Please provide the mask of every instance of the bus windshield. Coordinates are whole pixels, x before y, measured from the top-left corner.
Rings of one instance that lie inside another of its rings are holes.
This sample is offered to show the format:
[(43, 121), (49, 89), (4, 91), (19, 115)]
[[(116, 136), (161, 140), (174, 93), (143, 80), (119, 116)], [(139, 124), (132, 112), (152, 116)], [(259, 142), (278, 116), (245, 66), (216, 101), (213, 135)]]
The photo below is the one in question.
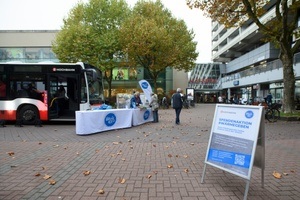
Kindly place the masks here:
[(90, 104), (92, 105), (97, 104), (101, 104), (104, 102), (103, 91), (103, 85), (101, 80), (101, 74), (96, 72), (100, 72), (98, 71), (94, 71), (93, 69), (92, 73), (87, 73), (88, 84), (89, 96)]

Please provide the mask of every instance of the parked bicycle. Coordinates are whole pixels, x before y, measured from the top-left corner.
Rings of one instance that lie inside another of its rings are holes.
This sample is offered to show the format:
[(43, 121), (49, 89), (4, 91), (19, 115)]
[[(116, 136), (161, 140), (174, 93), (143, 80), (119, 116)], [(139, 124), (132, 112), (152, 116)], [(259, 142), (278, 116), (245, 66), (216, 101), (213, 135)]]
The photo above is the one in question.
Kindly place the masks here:
[(282, 104), (274, 103), (269, 105), (268, 105), (265, 111), (265, 118), (270, 122), (276, 122), (279, 118), (280, 120), (280, 111), (279, 109), (281, 108)]

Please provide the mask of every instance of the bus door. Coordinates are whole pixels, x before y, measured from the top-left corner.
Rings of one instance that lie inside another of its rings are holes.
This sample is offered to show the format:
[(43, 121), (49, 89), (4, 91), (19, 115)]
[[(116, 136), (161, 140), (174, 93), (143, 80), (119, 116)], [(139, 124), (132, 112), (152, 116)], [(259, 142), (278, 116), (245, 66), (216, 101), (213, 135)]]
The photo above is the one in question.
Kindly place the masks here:
[(60, 120), (67, 119), (74, 119), (75, 117), (75, 111), (79, 109), (78, 97), (79, 93), (77, 87), (78, 89), (79, 80), (78, 76), (74, 74), (62, 74), (56, 75), (58, 74), (52, 75), (54, 74), (50, 75), (49, 74), (48, 103), (49, 115), (49, 119), (56, 119)]

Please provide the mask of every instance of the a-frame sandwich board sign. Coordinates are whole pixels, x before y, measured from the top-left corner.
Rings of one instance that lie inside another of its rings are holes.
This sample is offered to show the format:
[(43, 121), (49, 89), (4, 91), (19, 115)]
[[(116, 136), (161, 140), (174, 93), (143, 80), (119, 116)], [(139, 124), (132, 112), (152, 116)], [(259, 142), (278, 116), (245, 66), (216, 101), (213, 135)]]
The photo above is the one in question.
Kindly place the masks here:
[(212, 125), (205, 161), (201, 182), (203, 183), (205, 175), (206, 166), (207, 164), (238, 176), (246, 180), (247, 183), (244, 196), (244, 200), (246, 200), (250, 182), (252, 169), (254, 164), (262, 169), (262, 187), (263, 185), (263, 179), (265, 163), (264, 153), (265, 151), (265, 142), (264, 119), (263, 115), (264, 111), (262, 106), (235, 105), (227, 104), (217, 104), (215, 110), (214, 119)]

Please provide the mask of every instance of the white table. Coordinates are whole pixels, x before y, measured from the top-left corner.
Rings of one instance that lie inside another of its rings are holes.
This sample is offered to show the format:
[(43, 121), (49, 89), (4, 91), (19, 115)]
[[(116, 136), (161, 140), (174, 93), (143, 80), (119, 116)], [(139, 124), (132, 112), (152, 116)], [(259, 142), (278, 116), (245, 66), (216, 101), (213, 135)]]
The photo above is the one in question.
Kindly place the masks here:
[(79, 135), (85, 135), (90, 134), (111, 130), (131, 127), (132, 123), (133, 109), (112, 109), (108, 110), (104, 110), (82, 111), (76, 111), (76, 134)]
[(135, 126), (143, 124), (148, 122), (152, 122), (153, 120), (153, 111), (152, 113), (151, 108), (145, 109), (141, 109), (141, 110), (137, 108), (138, 109), (133, 109), (132, 118), (132, 125)]

